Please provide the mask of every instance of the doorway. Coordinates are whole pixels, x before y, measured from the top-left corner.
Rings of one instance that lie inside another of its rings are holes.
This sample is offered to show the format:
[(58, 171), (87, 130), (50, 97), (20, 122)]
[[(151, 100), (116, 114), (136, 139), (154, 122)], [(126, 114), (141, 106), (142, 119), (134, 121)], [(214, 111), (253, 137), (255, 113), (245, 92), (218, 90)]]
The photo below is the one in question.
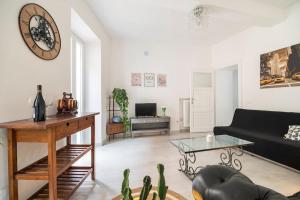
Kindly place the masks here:
[(211, 132), (213, 128), (213, 100), (212, 73), (198, 72), (193, 72), (191, 76), (190, 111), (190, 132)]
[(235, 65), (227, 67), (215, 71), (215, 125), (218, 126), (227, 126), (231, 124), (235, 110), (239, 107), (239, 98), (240, 94), (239, 89), (239, 72), (238, 65)]

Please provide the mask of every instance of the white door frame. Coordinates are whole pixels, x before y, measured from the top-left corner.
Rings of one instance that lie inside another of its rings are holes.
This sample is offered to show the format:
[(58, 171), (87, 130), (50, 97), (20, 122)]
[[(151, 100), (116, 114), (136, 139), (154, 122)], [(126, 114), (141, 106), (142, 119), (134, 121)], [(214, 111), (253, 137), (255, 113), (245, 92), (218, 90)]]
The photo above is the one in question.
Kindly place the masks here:
[[(192, 71), (190, 74), (190, 106), (190, 123), (191, 123), (193, 119), (191, 115), (192, 115), (192, 111), (193, 93), (193, 74), (196, 73), (210, 73), (211, 75), (211, 83), (212, 101), (212, 105), (215, 102), (214, 97), (215, 93), (214, 92), (214, 71), (208, 70), (197, 71), (199, 70), (195, 71)], [(214, 126), (215, 110), (214, 112), (215, 106), (213, 105), (212, 108), (212, 123)], [(190, 132), (193, 132), (192, 127), (191, 125), (190, 128)], [(212, 130), (207, 131), (210, 132), (212, 132)], [(206, 130), (205, 132), (207, 132)]]

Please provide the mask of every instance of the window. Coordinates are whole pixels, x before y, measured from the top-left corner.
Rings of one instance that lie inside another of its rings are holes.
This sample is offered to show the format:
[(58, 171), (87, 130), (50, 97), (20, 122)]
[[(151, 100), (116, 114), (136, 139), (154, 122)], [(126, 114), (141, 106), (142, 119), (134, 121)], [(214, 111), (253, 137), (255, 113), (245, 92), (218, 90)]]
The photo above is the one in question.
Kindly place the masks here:
[[(83, 97), (83, 62), (84, 48), (83, 43), (78, 37), (73, 34), (72, 33), (71, 42), (71, 90), (74, 98), (78, 101), (78, 112), (83, 112), (83, 104), (84, 106)], [(83, 140), (82, 135), (83, 135), (80, 131), (79, 133), (73, 136), (72, 137), (72, 143), (80, 144)]]

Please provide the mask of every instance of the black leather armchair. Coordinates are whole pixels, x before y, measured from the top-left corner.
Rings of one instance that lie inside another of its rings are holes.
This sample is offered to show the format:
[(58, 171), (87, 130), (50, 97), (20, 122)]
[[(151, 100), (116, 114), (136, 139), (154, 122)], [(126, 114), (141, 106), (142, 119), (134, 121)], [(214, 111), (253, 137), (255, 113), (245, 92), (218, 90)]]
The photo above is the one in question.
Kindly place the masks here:
[(199, 174), (194, 178), (193, 183), (193, 193), (195, 200), (300, 200), (299, 196), (295, 195), (292, 197), (288, 198), (270, 189), (254, 184), (249, 178), (237, 171), (229, 167), (218, 165), (211, 165), (213, 166), (208, 166), (200, 170)]

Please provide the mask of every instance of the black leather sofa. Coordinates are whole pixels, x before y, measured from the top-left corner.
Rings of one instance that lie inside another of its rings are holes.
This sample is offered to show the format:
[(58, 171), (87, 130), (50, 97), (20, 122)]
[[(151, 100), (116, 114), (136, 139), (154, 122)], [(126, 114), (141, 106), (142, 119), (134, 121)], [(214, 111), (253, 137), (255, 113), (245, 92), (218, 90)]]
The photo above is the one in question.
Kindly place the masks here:
[(297, 193), (290, 197), (286, 197), (272, 190), (262, 186), (257, 185), (250, 180), (249, 178), (237, 171), (229, 167), (218, 165), (212, 165), (201, 169), (193, 181), (193, 195), (196, 200), (300, 200), (300, 193)]
[(288, 131), (289, 125), (300, 125), (300, 113), (281, 112), (267, 111), (251, 110), (241, 109), (236, 109), (232, 122), (230, 126), (222, 127), (214, 127), (214, 134), (217, 135), (225, 134), (229, 135), (254, 142), (256, 144), (244, 147), (245, 150), (277, 162), (293, 168), (299, 170), (300, 170), (300, 142), (284, 139), (283, 137)]

